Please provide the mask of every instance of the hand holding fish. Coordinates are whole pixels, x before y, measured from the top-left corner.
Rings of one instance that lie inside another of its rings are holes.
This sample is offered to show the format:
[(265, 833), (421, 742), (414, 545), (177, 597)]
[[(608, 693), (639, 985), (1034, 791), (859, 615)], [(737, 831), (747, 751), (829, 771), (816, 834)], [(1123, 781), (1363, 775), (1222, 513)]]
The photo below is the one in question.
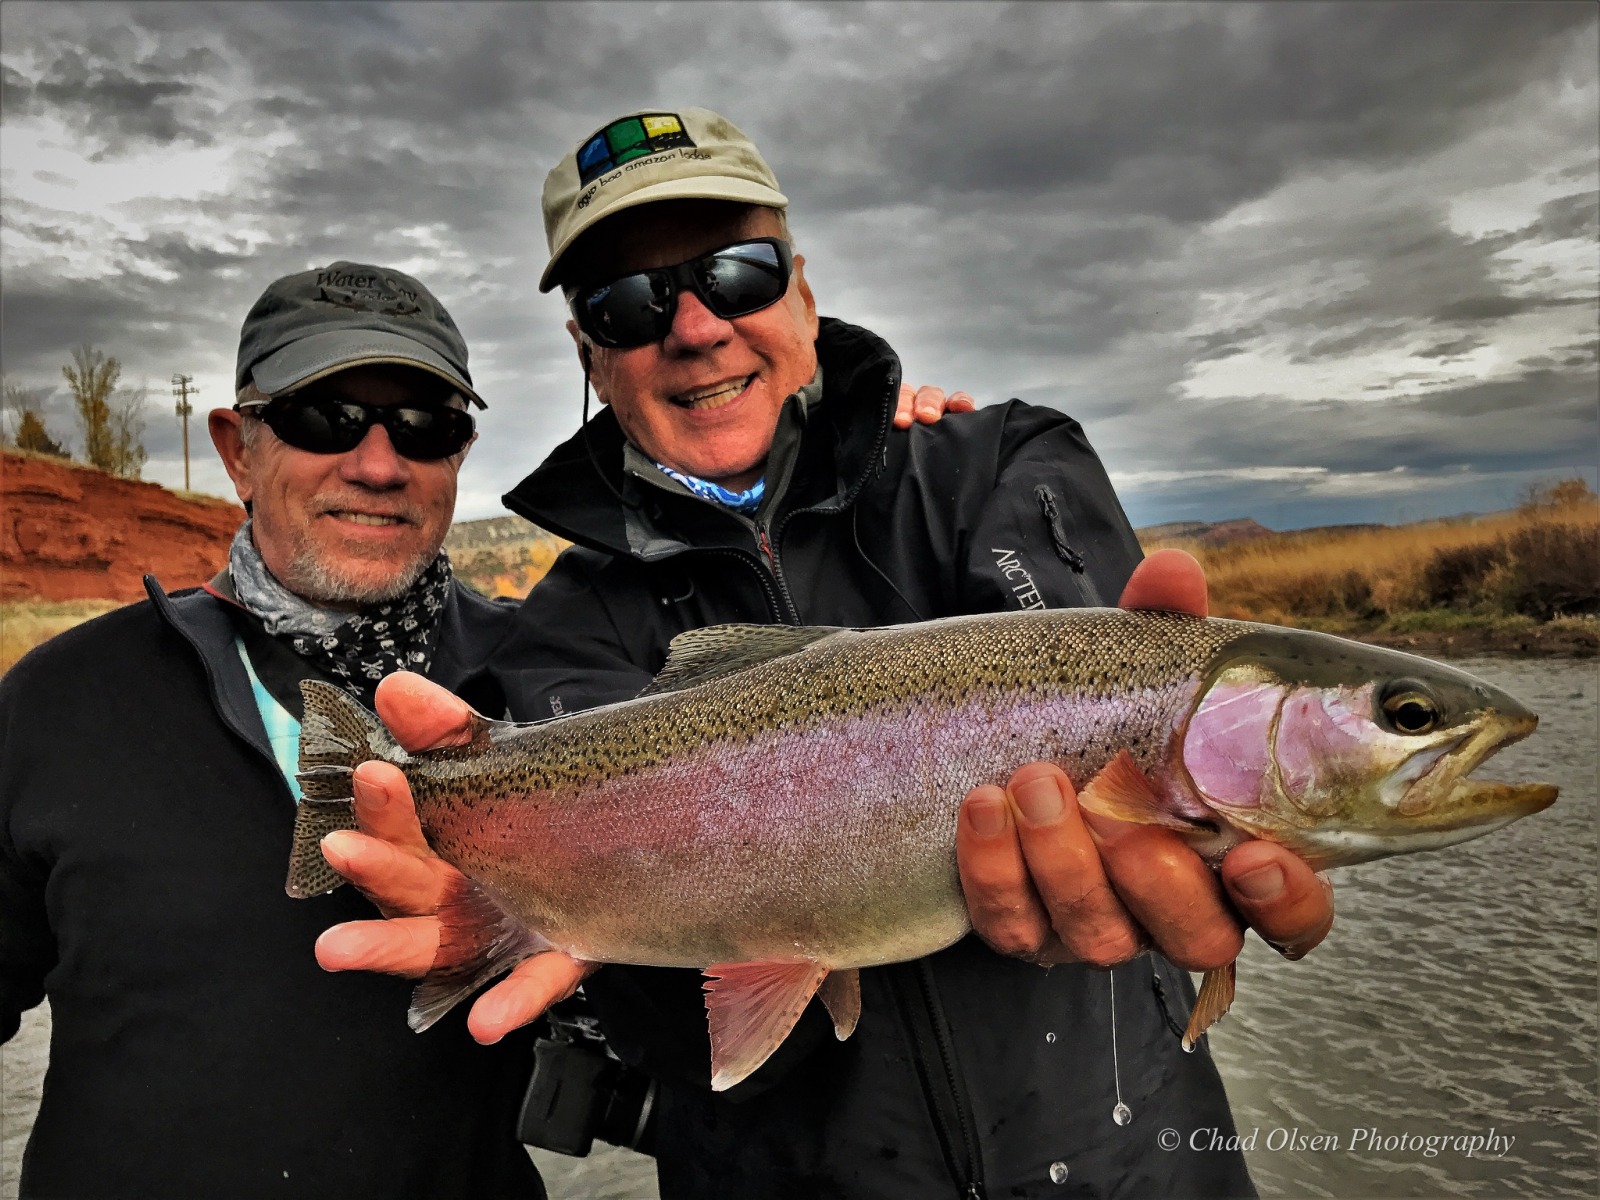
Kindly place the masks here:
[[(1108, 967), (1127, 961), (1153, 942), (1173, 963), (1197, 972), (1223, 966), (1238, 957), (1244, 922), (1287, 957), (1300, 958), (1326, 937), (1334, 917), (1331, 885), (1290, 850), (1269, 841), (1248, 841), (1229, 853), (1216, 873), (1172, 830), (1111, 820), (1079, 809), (1072, 781), (1056, 766), (1036, 762), (1017, 770), (1003, 790), (993, 786), (973, 789), (964, 802), (957, 843), (963, 890), (975, 929), (998, 952), (1044, 963), (1079, 961)], [(1179, 550), (1156, 551), (1135, 570), (1119, 602), (1122, 608), (1166, 610), (1208, 615), (1207, 585), (1197, 561)]]
[[(370, 970), (414, 979), (425, 976), (434, 960), (440, 937), (439, 905), (457, 871), (427, 847), (404, 775), (393, 765), (373, 760), (356, 769), (354, 784), (355, 815), (362, 832), (343, 830), (327, 835), (322, 850), (330, 865), (371, 899), (387, 920), (344, 923), (326, 930), (315, 945), (318, 963), (328, 970)], [(521, 961), (506, 977), (479, 997), (468, 1015), (468, 1031), (481, 1043), (490, 1044), (537, 1018), (550, 1005), (571, 995), (583, 978), (596, 967), (553, 950)], [(409, 752), (458, 744), (468, 739), (471, 710), (459, 698), (414, 674), (400, 673), (385, 679), (378, 689), (377, 710)]]

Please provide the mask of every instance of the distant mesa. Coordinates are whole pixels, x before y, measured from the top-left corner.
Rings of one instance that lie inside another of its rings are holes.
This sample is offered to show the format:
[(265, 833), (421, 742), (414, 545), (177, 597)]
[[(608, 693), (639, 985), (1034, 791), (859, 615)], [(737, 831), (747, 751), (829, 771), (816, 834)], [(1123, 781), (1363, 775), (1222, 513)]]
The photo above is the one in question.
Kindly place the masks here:
[(1274, 531), (1250, 518), (1236, 518), (1218, 522), (1202, 522), (1196, 521), (1174, 522), (1139, 528), (1135, 532), (1142, 543), (1186, 542), (1203, 546), (1214, 547), (1274, 536)]

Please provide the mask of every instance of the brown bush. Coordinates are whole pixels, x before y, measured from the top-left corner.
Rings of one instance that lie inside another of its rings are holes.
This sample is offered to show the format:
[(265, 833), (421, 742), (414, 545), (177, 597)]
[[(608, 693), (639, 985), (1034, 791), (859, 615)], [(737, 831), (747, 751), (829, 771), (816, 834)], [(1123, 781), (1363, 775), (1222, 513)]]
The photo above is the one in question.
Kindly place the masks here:
[(1593, 527), (1543, 522), (1520, 530), (1501, 542), (1509, 569), (1503, 587), (1503, 601), (1508, 609), (1543, 621), (1558, 616), (1600, 612), (1600, 555)]
[(1441, 548), (1431, 555), (1421, 573), (1422, 608), (1469, 608), (1483, 600), (1486, 592), (1486, 580), (1495, 567), (1506, 560), (1505, 542), (1500, 541)]

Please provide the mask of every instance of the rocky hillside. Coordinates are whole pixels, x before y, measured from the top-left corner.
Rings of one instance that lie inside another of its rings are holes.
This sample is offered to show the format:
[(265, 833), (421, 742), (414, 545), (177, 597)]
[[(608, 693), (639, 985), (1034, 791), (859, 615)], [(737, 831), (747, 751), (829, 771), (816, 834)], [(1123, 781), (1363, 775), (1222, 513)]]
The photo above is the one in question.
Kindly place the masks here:
[(192, 494), (180, 495), (153, 483), (127, 480), (65, 460), (7, 450), (0, 457), (0, 601), (97, 599), (129, 601), (143, 599), (142, 574), (152, 573), (170, 590), (208, 580), (225, 563), (228, 545), (245, 514), (236, 504)]
[(445, 545), (457, 576), (478, 591), (489, 596), (524, 596), (543, 576), (567, 542), (520, 517), (506, 516), (455, 523), (446, 538)]

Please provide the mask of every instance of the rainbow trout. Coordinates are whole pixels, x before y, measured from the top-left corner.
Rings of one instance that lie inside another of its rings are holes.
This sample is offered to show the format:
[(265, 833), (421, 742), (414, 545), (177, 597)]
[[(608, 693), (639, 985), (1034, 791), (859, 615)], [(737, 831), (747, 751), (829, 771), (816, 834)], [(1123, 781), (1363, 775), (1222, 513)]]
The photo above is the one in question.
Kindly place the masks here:
[[(966, 792), (1038, 759), (1056, 762), (1078, 783), (1081, 807), (1105, 816), (1173, 828), (1213, 865), (1240, 841), (1262, 837), (1290, 847), (1318, 869), (1463, 842), (1549, 806), (1557, 789), (1468, 779), (1487, 756), (1532, 732), (1538, 719), (1514, 698), (1450, 666), (1305, 631), (1161, 612), (1057, 610), (970, 616), (872, 630), (726, 625), (679, 635), (660, 674), (638, 699), (528, 726), (477, 719), (470, 745), (407, 755), (372, 715), (330, 685), (306, 682), (300, 777), (303, 790), (288, 892), (312, 896), (339, 884), (317, 847), (326, 831), (351, 827), (351, 769), (371, 757), (397, 763), (408, 777), (427, 841), (466, 878), (441, 906), (444, 929), (433, 969), (417, 990), (409, 1019), (418, 1030), (520, 958), (553, 947), (582, 960), (704, 968), (715, 1089), (731, 1088), (768, 1058), (817, 994), (845, 1039), (860, 1013), (858, 968), (923, 957), (968, 931), (954, 854), (958, 807)], [(1187, 1047), (1229, 1007), (1234, 989), (1233, 965), (1207, 974), (1184, 1041)]]

